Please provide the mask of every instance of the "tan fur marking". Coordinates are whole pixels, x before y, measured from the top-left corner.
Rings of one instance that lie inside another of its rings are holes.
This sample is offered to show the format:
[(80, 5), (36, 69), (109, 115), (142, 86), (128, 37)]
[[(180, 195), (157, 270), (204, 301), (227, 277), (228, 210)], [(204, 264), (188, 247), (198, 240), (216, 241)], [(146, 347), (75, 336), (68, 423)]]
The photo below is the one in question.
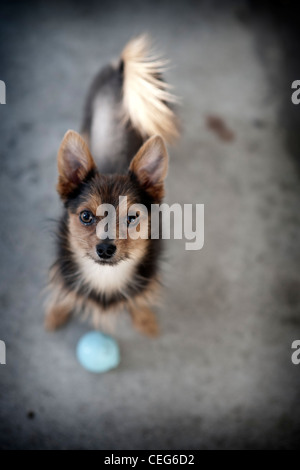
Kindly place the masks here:
[(60, 305), (53, 306), (53, 308), (48, 311), (46, 316), (45, 319), (45, 326), (46, 330), (50, 331), (54, 331), (63, 326), (69, 319), (71, 315), (71, 310), (69, 305), (65, 304), (58, 304)]
[(129, 305), (128, 309), (131, 316), (134, 327), (139, 331), (144, 334), (151, 337), (155, 337), (159, 335), (159, 329), (155, 315), (152, 310), (146, 306), (140, 306), (137, 304), (134, 306)]

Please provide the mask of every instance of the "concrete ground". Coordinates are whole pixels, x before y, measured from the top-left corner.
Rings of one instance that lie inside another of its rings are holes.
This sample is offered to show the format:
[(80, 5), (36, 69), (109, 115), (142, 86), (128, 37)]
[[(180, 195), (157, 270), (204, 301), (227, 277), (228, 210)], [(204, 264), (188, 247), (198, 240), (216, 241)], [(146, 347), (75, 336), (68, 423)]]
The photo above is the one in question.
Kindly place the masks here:
[[(295, 113), (300, 113), (290, 102), (290, 86), (299, 76), (285, 74), (297, 66), (291, 49), (288, 58), (282, 38), (288, 29), (278, 27), (276, 18), (245, 1), (217, 2), (101, 2), (89, 3), (47, 2), (41, 5), (8, 2), (1, 5), (0, 36), (0, 77), (7, 85), (7, 104), (0, 107), (1, 187), (1, 306), (0, 337), (7, 345), (7, 365), (0, 368), (0, 447), (6, 449), (199, 449), (297, 448), (300, 441), (300, 368), (291, 363), (291, 343), (300, 337), (300, 212), (299, 157)], [(184, 241), (167, 241), (167, 259), (164, 263), (164, 302), (158, 313), (162, 334), (157, 340), (146, 339), (133, 330), (127, 317), (120, 318), (114, 334), (121, 348), (122, 362), (119, 368), (104, 375), (93, 375), (83, 370), (75, 359), (76, 342), (91, 326), (76, 320), (54, 335), (43, 331), (43, 290), (54, 252), (51, 236), (55, 226), (49, 219), (59, 217), (60, 203), (56, 194), (56, 153), (63, 134), (70, 128), (79, 129), (82, 107), (87, 87), (97, 70), (118, 54), (129, 37), (147, 30), (173, 65), (166, 76), (182, 99), (180, 110), (183, 132), (180, 143), (171, 150), (167, 202), (205, 203), (205, 246), (200, 252), (185, 252)], [(224, 141), (205, 123), (208, 115), (220, 116), (233, 133), (233, 141)]]

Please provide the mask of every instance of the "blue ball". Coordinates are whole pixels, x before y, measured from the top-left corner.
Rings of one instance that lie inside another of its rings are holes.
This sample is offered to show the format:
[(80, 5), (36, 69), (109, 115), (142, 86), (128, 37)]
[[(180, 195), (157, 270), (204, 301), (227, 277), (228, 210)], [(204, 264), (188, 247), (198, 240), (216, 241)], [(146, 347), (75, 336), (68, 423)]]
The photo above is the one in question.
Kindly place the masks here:
[(120, 354), (118, 345), (112, 337), (96, 331), (86, 333), (79, 341), (77, 347), (77, 358), (79, 362), (86, 370), (96, 373), (100, 373), (108, 371), (118, 366), (120, 362)]

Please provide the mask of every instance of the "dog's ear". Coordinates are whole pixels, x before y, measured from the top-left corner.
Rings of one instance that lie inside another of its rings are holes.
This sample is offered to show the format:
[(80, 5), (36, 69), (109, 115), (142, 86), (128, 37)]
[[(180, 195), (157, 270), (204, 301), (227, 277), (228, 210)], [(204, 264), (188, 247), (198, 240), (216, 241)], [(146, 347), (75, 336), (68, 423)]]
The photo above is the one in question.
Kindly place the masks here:
[(57, 157), (59, 177), (57, 186), (57, 190), (60, 196), (65, 201), (69, 196), (79, 185), (95, 167), (95, 163), (89, 151), (87, 144), (77, 132), (69, 130), (65, 135), (60, 146)]
[(158, 135), (150, 138), (145, 142), (131, 162), (129, 170), (134, 173), (140, 184), (156, 201), (161, 201), (164, 195), (164, 181), (167, 175), (168, 167), (168, 155), (166, 147), (162, 138)]

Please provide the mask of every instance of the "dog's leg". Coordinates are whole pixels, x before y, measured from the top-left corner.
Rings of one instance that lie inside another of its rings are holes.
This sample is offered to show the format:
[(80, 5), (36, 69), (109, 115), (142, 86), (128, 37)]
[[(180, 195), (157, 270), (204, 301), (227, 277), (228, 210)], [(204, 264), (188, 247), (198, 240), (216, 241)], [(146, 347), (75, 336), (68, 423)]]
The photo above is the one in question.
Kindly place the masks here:
[(60, 303), (62, 304), (54, 305), (48, 309), (45, 319), (45, 329), (49, 331), (54, 331), (58, 329), (64, 325), (70, 319), (72, 311), (69, 304), (64, 303)]
[(135, 304), (137, 305), (130, 305), (128, 309), (131, 316), (134, 327), (139, 331), (144, 334), (151, 337), (155, 337), (159, 335), (159, 329), (155, 315), (152, 310), (150, 310), (147, 306), (143, 305)]
[(77, 305), (79, 305), (80, 301), (77, 297), (75, 293), (66, 290), (59, 284), (50, 284), (50, 294), (48, 297), (46, 305), (46, 315), (44, 325), (46, 330), (50, 331), (54, 331), (63, 326), (70, 318)]

